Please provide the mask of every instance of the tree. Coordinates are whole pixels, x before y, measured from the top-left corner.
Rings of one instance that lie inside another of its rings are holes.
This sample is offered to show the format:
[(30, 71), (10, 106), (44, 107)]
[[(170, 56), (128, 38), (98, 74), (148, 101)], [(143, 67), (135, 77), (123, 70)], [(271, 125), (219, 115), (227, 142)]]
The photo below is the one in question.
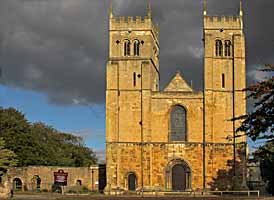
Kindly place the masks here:
[(274, 195), (274, 175), (273, 171), (274, 167), (274, 145), (273, 141), (267, 141), (265, 145), (261, 146), (255, 153), (255, 158), (257, 158), (260, 162), (260, 169), (262, 178), (267, 184), (267, 188), (266, 188), (270, 194)]
[(5, 147), (5, 142), (3, 138), (0, 138), (0, 177), (6, 172), (8, 167), (12, 167), (17, 165), (18, 161), (16, 158), (17, 157), (15, 153), (12, 151), (6, 148)]
[(33, 142), (34, 140), (30, 133), (30, 123), (26, 120), (24, 115), (20, 112), (13, 108), (10, 108), (6, 109), (0, 108), (0, 137), (1, 137), (5, 138), (6, 148), (7, 148), (15, 153), (18, 157), (19, 162), (18, 165), (21, 166), (32, 165), (30, 164), (35, 163), (35, 153), (36, 147)]
[(41, 122), (32, 124), (28, 122), (24, 115), (20, 112), (13, 108), (4, 109), (0, 107), (0, 137), (5, 138), (7, 150), (8, 149), (15, 152), (19, 161), (18, 166), (39, 165), (50, 166), (73, 166), (77, 167), (84, 166), (88, 166), (97, 162), (97, 159), (93, 151), (85, 146), (81, 137), (78, 137), (71, 134), (61, 132)]
[(41, 122), (33, 124), (31, 128), (31, 132), (36, 140), (36, 145), (39, 146), (39, 150), (36, 153), (39, 158), (40, 156), (40, 161), (42, 165), (50, 165), (69, 166), (73, 166), (77, 167), (84, 166), (88, 166), (96, 163), (97, 159), (94, 152), (90, 149), (85, 146), (81, 137), (73, 136), (75, 135), (60, 132), (51, 127), (46, 125)]
[(263, 139), (267, 142), (262, 146), (255, 152), (255, 156), (260, 160), (261, 173), (263, 180), (268, 183), (268, 191), (272, 194), (274, 194), (274, 175), (273, 171), (274, 167), (274, 108), (274, 65), (267, 64), (264, 68), (259, 71), (267, 72), (269, 78), (255, 84), (244, 90), (249, 92), (248, 98), (254, 101), (254, 109), (252, 113), (238, 117), (233, 120), (243, 120), (240, 127), (237, 130), (237, 132), (242, 131), (246, 133), (253, 141)]
[(250, 93), (247, 98), (251, 99), (255, 102), (254, 105), (254, 111), (246, 115), (240, 116), (234, 120), (243, 120), (241, 126), (237, 130), (237, 132), (242, 131), (246, 133), (252, 140), (260, 139), (273, 140), (274, 138), (274, 92), (274, 65), (265, 65), (265, 67), (259, 71), (267, 72), (271, 76), (269, 79), (261, 81), (244, 90)]

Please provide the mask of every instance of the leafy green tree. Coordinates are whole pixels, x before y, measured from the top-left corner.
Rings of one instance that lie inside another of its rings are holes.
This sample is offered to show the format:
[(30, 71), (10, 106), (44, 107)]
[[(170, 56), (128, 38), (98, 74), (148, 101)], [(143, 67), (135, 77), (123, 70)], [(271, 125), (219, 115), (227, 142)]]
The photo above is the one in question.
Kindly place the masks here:
[(61, 133), (51, 127), (40, 122), (32, 125), (31, 131), (33, 136), (36, 138), (36, 142), (39, 147), (39, 151), (37, 151), (37, 156), (41, 156), (41, 162), (44, 165), (50, 165), (71, 166), (88, 166), (92, 164), (96, 163), (97, 159), (93, 151), (85, 146), (81, 137), (73, 136), (75, 135), (65, 133)]
[(12, 167), (17, 165), (18, 161), (16, 157), (17, 157), (15, 153), (14, 152), (10, 150), (5, 147), (5, 142), (3, 138), (0, 138), (0, 177), (5, 173), (8, 167)]
[(32, 124), (28, 122), (23, 114), (13, 108), (4, 109), (0, 107), (0, 137), (5, 138), (7, 148), (15, 152), (19, 161), (18, 166), (39, 165), (50, 166), (88, 166), (97, 162), (96, 154), (90, 149), (85, 146), (81, 137), (78, 137), (71, 134), (59, 132), (55, 129), (40, 122)]
[(6, 109), (0, 108), (0, 137), (1, 137), (5, 138), (6, 146), (9, 149), (15, 153), (18, 157), (19, 162), (18, 164), (19, 166), (23, 166), (30, 165), (34, 163), (35, 165), (35, 160), (36, 160), (34, 152), (36, 151), (36, 147), (33, 142), (34, 139), (32, 137), (30, 133), (30, 125), (28, 121), (26, 120), (24, 115), (20, 112), (13, 108), (10, 108)]

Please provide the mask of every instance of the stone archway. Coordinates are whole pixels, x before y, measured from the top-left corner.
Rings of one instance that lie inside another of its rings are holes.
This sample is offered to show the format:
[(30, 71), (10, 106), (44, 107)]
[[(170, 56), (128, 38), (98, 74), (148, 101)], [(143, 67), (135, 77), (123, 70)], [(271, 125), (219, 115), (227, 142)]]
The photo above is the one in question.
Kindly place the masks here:
[(82, 180), (78, 179), (77, 181), (76, 179), (76, 185), (78, 186), (82, 186)]
[(166, 168), (166, 187), (168, 190), (177, 191), (186, 191), (191, 190), (191, 170), (187, 162), (183, 160), (179, 159), (175, 159), (171, 161), (170, 161)]
[(37, 191), (41, 189), (41, 177), (40, 179), (39, 175), (34, 175), (32, 179), (31, 180), (31, 185), (30, 185), (32, 190), (35, 191)]
[(22, 191), (23, 187), (23, 184), (20, 178), (14, 178), (13, 181), (13, 190)]

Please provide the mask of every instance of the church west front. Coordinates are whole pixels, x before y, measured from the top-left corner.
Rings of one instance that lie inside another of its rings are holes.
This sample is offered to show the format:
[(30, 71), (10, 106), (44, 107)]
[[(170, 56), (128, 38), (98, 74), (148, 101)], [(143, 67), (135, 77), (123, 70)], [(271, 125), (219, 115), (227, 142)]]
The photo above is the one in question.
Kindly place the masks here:
[(178, 191), (187, 191), (203, 189), (216, 189), (217, 178), (224, 181), (233, 177), (227, 176), (220, 176), (221, 172), (231, 173), (241, 182), (245, 175), (246, 137), (235, 138), (235, 131), (239, 123), (230, 120), (246, 113), (246, 106), (245, 93), (241, 90), (246, 87), (245, 72), (245, 41), (243, 29), (243, 17), (241, 8), (238, 16), (208, 16), (205, 9), (203, 14), (204, 56), (204, 86), (203, 91), (196, 91), (190, 87), (183, 77), (184, 72), (176, 72), (167, 86), (161, 91), (159, 84), (160, 75), (159, 58), (160, 47), (159, 38), (159, 28), (152, 22), (152, 9), (148, 6), (146, 17), (120, 17), (114, 16), (111, 7), (109, 15), (109, 57), (106, 68), (106, 162), (107, 182), (106, 191), (119, 190), (134, 191), (142, 189), (147, 190)]

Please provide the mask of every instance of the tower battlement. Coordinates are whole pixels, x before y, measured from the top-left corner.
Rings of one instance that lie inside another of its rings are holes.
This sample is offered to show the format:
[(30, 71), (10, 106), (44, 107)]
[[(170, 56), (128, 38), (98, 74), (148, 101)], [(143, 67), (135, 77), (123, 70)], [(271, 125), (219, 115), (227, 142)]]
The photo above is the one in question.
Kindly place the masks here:
[(242, 20), (241, 16), (204, 16), (204, 28), (207, 29), (220, 29), (218, 28), (227, 29), (242, 29)]
[(158, 38), (159, 36), (159, 27), (153, 23), (151, 17), (147, 16), (143, 17), (139, 16), (134, 16), (136, 17), (130, 16), (127, 17), (123, 16), (115, 17), (113, 16), (110, 20), (109, 27), (110, 31), (116, 31), (114, 30), (121, 31), (137, 31), (152, 30), (156, 37)]

